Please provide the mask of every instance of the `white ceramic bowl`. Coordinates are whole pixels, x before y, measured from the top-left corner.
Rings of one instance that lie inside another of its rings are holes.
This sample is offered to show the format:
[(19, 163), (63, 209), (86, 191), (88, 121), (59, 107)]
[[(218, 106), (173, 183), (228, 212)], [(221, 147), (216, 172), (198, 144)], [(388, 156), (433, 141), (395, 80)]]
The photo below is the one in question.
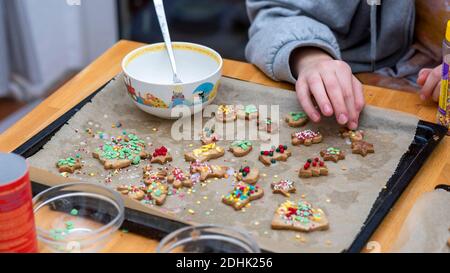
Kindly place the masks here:
[(193, 113), (200, 111), (214, 99), (217, 93), (222, 67), (223, 61), (220, 55), (215, 51), (207, 47), (196, 44), (184, 42), (173, 42), (173, 48), (179, 77), (181, 78), (182, 84), (173, 84), (173, 75), (169, 60), (164, 43), (151, 44), (137, 49), (129, 53), (122, 61), (122, 68), (124, 72), (124, 79), (127, 91), (135, 104), (144, 111), (156, 116), (164, 118), (177, 118), (172, 116), (172, 112), (176, 107), (184, 105), (190, 108), (190, 112)]

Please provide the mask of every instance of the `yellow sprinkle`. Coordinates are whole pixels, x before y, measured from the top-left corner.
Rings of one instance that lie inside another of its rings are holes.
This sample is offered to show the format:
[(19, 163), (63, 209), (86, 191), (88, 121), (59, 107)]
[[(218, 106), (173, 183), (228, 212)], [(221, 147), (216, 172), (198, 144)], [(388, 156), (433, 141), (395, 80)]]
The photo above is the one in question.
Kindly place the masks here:
[(209, 198), (206, 196), (204, 196), (203, 199), (206, 200)]
[(300, 239), (302, 237), (298, 234), (294, 237), (296, 237), (296, 239)]
[(155, 128), (152, 128), (153, 131), (157, 131), (159, 129)]
[(200, 204), (201, 204), (201, 201), (198, 201), (195, 203)]
[(257, 221), (254, 222), (255, 225), (259, 225), (259, 222)]
[(306, 198), (306, 196), (307, 195), (303, 194), (302, 193), (301, 198), (305, 199), (303, 198)]
[(69, 176), (67, 172), (63, 172), (62, 171), (61, 176), (66, 177), (68, 177)]
[(194, 145), (192, 144), (187, 145), (190, 147), (191, 147)]
[(325, 243), (326, 245), (330, 245), (333, 243), (329, 240), (326, 240)]
[(242, 208), (241, 211), (244, 212), (245, 212), (245, 208)]
[(194, 210), (190, 209), (187, 211), (191, 214), (194, 214), (196, 212)]
[(265, 177), (268, 175), (264, 173), (263, 172), (262, 176)]
[(278, 178), (278, 175), (275, 175), (272, 177), (277, 178)]
[(329, 203), (332, 201), (330, 199), (326, 199), (326, 202)]
[(95, 176), (95, 173), (92, 172), (88, 175), (92, 176)]

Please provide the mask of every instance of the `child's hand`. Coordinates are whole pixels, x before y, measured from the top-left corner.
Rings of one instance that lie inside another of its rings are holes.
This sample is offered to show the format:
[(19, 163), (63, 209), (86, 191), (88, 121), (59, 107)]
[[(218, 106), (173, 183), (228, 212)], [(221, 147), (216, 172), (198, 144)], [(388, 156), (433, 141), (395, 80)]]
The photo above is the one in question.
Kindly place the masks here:
[[(296, 84), (296, 89), (298, 100), (309, 117), (315, 122), (321, 121), (321, 113), (325, 116), (331, 116), (334, 114), (338, 123), (342, 125), (346, 125), (350, 129), (356, 129), (358, 125), (359, 115), (363, 108), (365, 103), (363, 94), (362, 85), (352, 74), (351, 69), (347, 63), (334, 59), (322, 50), (315, 48), (302, 48), (294, 53), (292, 63), (293, 68), (298, 77)], [(320, 113), (315, 107), (312, 98), (314, 98), (320, 109)]]
[(431, 97), (434, 101), (438, 101), (440, 92), (440, 85), (442, 69), (442, 64), (433, 69), (427, 68), (420, 70), (417, 80), (417, 84), (423, 87), (420, 89), (420, 97), (423, 101)]

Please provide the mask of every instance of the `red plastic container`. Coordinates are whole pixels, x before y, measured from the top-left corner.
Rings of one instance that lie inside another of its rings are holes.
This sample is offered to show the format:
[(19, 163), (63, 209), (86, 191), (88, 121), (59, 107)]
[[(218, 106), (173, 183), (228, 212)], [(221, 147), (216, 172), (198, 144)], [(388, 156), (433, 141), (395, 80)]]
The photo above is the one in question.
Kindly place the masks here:
[(33, 253), (38, 251), (33, 209), (32, 204), (32, 196), (28, 165), (23, 157), (14, 154), (0, 153), (0, 252)]

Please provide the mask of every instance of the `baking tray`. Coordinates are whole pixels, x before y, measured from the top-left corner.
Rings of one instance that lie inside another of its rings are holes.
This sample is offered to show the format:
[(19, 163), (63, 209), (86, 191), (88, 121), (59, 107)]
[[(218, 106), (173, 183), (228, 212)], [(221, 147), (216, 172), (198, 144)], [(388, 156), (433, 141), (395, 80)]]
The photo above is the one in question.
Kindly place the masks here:
[[(353, 253), (362, 251), (367, 242), (410, 182), (445, 135), (447, 131), (445, 127), (432, 123), (420, 120), (417, 125), (416, 132), (414, 139), (410, 145), (408, 150), (401, 158), (396, 170), (387, 183), (385, 188), (380, 192), (372, 208), (361, 229), (349, 247), (343, 251)], [(160, 239), (169, 233), (179, 228), (186, 226), (186, 224), (176, 221), (148, 214), (138, 211), (132, 209), (126, 208), (125, 215), (125, 220), (122, 228), (141, 235), (155, 239)], [(73, 116), (100, 91), (110, 82), (108, 82), (93, 93), (57, 119), (15, 150), (13, 152), (21, 155), (27, 158), (38, 152), (52, 137)], [(32, 181), (33, 194), (36, 194), (46, 189), (47, 186)]]

